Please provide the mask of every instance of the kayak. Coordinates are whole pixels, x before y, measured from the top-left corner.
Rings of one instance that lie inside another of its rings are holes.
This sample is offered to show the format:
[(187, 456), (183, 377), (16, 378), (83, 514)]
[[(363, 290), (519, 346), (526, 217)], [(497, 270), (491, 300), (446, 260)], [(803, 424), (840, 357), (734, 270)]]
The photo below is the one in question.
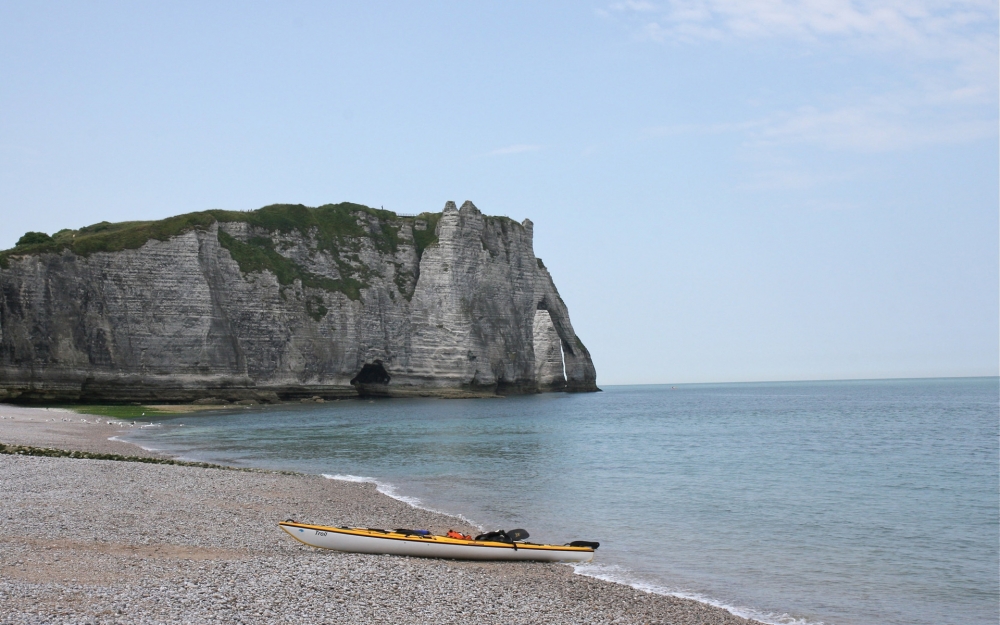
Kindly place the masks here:
[(384, 530), (368, 528), (331, 527), (301, 523), (289, 520), (278, 523), (281, 529), (300, 542), (313, 547), (356, 553), (401, 555), (418, 557), (475, 560), (496, 560), (562, 562), (584, 563), (592, 560), (597, 543), (590, 543), (586, 546), (536, 544), (524, 542), (500, 542), (489, 540), (462, 539), (419, 533), (408, 530)]
[(493, 560), (567, 562), (582, 563), (592, 560), (597, 543), (589, 543), (585, 546), (565, 545), (548, 545), (523, 542), (504, 542), (489, 540), (460, 539), (409, 530), (386, 530), (366, 528), (333, 527), (301, 523), (290, 520), (278, 523), (281, 529), (300, 542), (313, 547), (356, 553), (400, 555), (419, 557), (476, 560)]

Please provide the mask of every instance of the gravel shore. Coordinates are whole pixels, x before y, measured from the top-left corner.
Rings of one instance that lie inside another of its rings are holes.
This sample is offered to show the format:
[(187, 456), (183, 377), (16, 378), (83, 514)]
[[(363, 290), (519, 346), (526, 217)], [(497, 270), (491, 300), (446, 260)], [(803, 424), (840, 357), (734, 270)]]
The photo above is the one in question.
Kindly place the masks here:
[[(0, 515), (5, 531), (0, 534), (0, 624), (43, 623), (529, 623), (618, 623), (739, 624), (754, 623), (721, 609), (689, 600), (646, 593), (629, 587), (574, 574), (570, 566), (539, 563), (481, 563), (351, 554), (317, 550), (298, 544), (278, 529), (276, 522), (288, 518), (323, 524), (380, 527), (424, 527), (440, 533), (450, 528), (473, 532), (461, 520), (413, 508), (377, 492), (372, 484), (341, 482), (310, 475), (287, 475), (117, 461), (0, 455)], [(126, 443), (107, 440), (123, 427), (118, 421), (70, 413), (0, 405), (0, 443), (158, 457)]]

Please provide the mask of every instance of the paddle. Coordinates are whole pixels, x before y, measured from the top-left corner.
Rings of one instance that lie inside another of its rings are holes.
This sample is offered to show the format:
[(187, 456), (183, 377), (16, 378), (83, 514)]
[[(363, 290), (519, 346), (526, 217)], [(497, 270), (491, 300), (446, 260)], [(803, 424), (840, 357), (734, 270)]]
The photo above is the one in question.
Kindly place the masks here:
[(510, 543), (515, 551), (518, 549), (515, 541), (523, 540), (529, 537), (528, 531), (521, 529), (516, 529), (509, 532), (501, 530), (490, 532), (477, 536), (474, 540), (481, 541), (497, 541)]

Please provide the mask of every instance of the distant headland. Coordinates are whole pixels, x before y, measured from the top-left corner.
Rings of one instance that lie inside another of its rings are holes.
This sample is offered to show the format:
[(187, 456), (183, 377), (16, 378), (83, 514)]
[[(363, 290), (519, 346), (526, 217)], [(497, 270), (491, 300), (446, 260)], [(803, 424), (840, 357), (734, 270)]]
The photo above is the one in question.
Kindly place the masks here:
[(475, 396), (552, 391), (597, 391), (596, 372), (589, 352), (573, 330), (566, 307), (542, 261), (534, 256), (532, 222), (483, 215), (470, 201), (458, 208), (449, 201), (442, 212), (407, 216), (351, 203), (319, 206), (274, 205), (247, 212), (210, 210), (149, 222), (101, 223), (76, 230), (26, 234), (13, 249), (0, 252), (0, 402), (270, 402), (355, 396)]

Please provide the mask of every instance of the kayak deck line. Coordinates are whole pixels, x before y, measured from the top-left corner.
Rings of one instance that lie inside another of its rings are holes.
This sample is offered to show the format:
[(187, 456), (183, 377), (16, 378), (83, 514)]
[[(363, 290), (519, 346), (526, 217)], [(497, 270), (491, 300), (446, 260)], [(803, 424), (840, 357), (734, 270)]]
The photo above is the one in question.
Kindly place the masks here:
[(500, 560), (535, 560), (555, 562), (585, 562), (593, 559), (594, 551), (593, 547), (562, 545), (550, 545), (521, 542), (507, 542), (459, 539), (446, 536), (424, 535), (371, 528), (332, 527), (286, 520), (278, 523), (279, 527), (298, 541), (309, 546), (348, 552), (399, 555), (453, 559)]

